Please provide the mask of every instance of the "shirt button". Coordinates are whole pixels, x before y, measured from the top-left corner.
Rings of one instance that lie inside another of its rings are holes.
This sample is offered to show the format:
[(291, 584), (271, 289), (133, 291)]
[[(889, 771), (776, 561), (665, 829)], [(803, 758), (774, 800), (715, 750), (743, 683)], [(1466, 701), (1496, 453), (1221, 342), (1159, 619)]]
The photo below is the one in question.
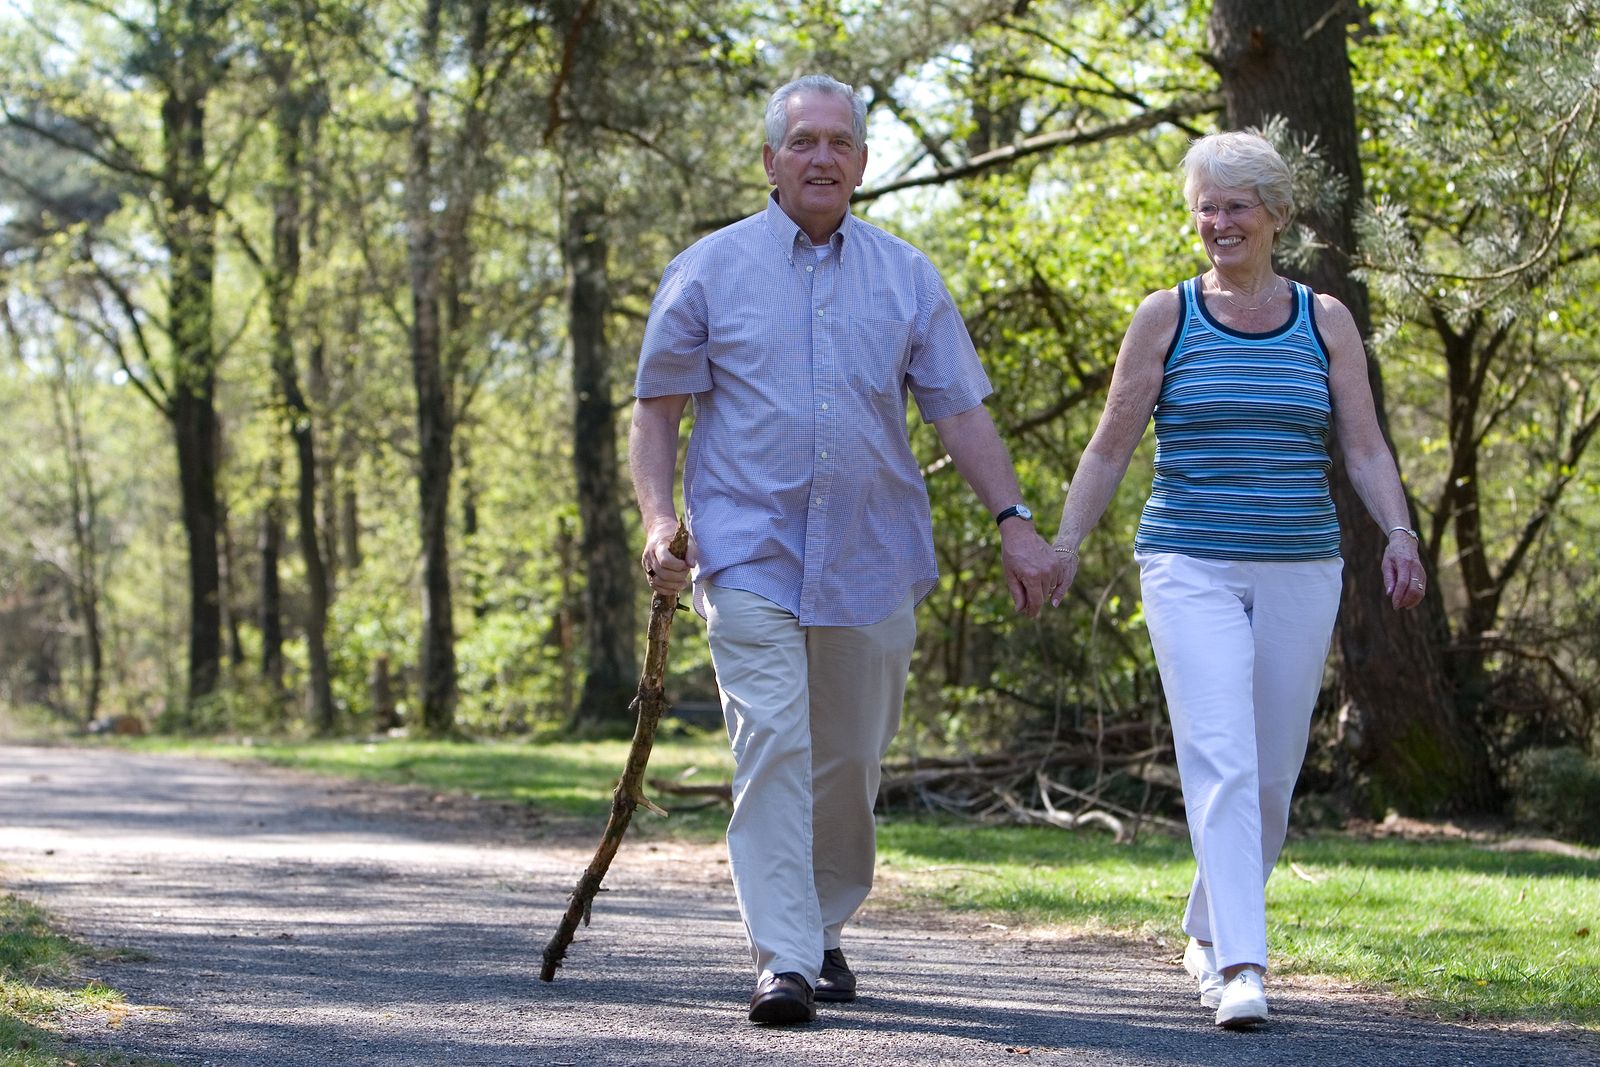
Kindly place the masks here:
[(806, 272), (810, 273), (814, 271), (814, 266), (809, 265), (805, 267)]
[(816, 316), (820, 318), (824, 316), (824, 309), (817, 309)]
[(819, 507), (823, 505), (823, 500), (820, 496), (814, 499), (814, 504)]
[(820, 458), (825, 460), (828, 456), (828, 454), (825, 450), (820, 453)]
[(820, 409), (824, 411), (828, 410), (828, 403), (824, 402), (820, 404)]

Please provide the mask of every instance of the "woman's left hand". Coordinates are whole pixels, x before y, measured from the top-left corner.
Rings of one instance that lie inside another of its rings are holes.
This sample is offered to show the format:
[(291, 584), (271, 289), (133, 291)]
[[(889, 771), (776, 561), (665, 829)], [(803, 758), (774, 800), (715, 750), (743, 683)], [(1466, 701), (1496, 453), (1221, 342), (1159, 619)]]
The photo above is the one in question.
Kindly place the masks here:
[(1418, 541), (1406, 531), (1397, 530), (1389, 533), (1389, 542), (1384, 554), (1382, 565), (1385, 593), (1390, 596), (1392, 605), (1398, 610), (1413, 608), (1423, 600), (1426, 590), (1427, 576), (1420, 558)]

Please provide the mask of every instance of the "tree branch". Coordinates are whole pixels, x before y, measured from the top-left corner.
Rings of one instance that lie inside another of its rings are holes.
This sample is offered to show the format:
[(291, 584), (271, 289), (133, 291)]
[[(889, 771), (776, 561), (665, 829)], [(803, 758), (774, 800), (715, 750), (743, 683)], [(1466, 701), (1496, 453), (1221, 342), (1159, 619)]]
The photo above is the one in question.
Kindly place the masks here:
[(1577, 474), (1579, 463), (1600, 426), (1600, 409), (1596, 409), (1575, 428), (1540, 497), (1539, 505), (1524, 525), (1512, 550), (1504, 560), (1493, 584), (1495, 603), (1497, 604), (1542, 530), (1547, 524), (1566, 488)]
[(545, 144), (551, 143), (565, 121), (561, 108), (560, 99), (571, 78), (573, 65), (581, 37), (588, 22), (592, 16), (596, 0), (584, 0), (563, 41), (561, 62), (547, 97), (548, 118), (543, 137)]
[(8, 124), (42, 139), (63, 149), (84, 157), (115, 173), (135, 177), (147, 182), (159, 182), (159, 176), (127, 159), (117, 159), (93, 147), (78, 143), (18, 114), (7, 104), (0, 104), (0, 113)]
[(852, 203), (865, 203), (906, 188), (944, 184), (1008, 165), (1023, 158), (1061, 148), (1104, 142), (1127, 136), (1181, 119), (1219, 110), (1223, 106), (1220, 94), (1208, 93), (1147, 111), (1132, 118), (1087, 130), (1067, 130), (1038, 135), (971, 158), (962, 164), (938, 170), (931, 174), (904, 178), (855, 193)]
[[(114, 333), (101, 332), (85, 320), (85, 324), (106, 342), (116, 356), (121, 367), (140, 392), (166, 417), (172, 418), (172, 409), (169, 402), (171, 390), (161, 378), (139, 317), (139, 308), (124, 286), (91, 255), (86, 253), (83, 258), (103, 285), (111, 292), (131, 329), (148, 373), (155, 383), (154, 391), (130, 363), (124, 346)], [(109, 316), (101, 315), (109, 321)]]

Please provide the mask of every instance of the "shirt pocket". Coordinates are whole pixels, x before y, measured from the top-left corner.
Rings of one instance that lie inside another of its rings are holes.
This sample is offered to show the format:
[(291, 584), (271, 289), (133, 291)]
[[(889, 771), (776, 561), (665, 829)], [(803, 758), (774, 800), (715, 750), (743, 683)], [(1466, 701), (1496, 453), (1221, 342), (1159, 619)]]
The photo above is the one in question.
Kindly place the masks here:
[(909, 363), (912, 323), (885, 317), (862, 317), (854, 322), (851, 350), (845, 362), (846, 377), (851, 387), (860, 394), (872, 397), (879, 404), (903, 405), (904, 386)]

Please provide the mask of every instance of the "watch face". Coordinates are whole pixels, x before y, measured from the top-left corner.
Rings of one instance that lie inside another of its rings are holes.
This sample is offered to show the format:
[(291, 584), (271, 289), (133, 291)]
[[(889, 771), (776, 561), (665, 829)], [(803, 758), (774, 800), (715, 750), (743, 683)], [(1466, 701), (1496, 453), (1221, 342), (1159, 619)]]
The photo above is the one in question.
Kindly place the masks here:
[(1018, 504), (1013, 509), (1015, 515), (1025, 520), (1031, 521), (1034, 517), (1032, 512), (1027, 506)]

